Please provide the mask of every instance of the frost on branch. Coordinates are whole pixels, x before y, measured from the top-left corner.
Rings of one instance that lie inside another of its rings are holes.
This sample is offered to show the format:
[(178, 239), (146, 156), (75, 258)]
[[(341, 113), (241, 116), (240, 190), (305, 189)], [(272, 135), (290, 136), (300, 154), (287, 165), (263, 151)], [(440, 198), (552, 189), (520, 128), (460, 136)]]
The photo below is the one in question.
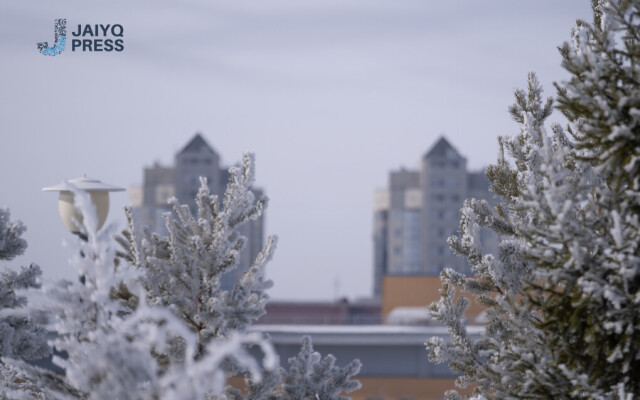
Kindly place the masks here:
[(324, 358), (318, 353), (313, 351), (311, 339), (305, 335), (302, 340), (301, 352), (294, 358), (289, 359), (290, 371), (282, 371), (283, 377), (283, 398), (288, 400), (314, 398), (324, 400), (349, 400), (347, 398), (339, 395), (344, 392), (349, 393), (361, 387), (360, 382), (349, 379), (359, 372), (361, 365), (358, 359), (343, 368), (335, 366), (336, 358), (329, 354)]
[(640, 55), (638, 14), (639, 6), (636, 1), (599, 1), (594, 4), (594, 23), (590, 24), (580, 21), (572, 33), (572, 42), (565, 42), (560, 49), (563, 67), (572, 75), (567, 83), (557, 84), (559, 109), (575, 126), (578, 135), (576, 146), (580, 158), (591, 162), (604, 179), (616, 190), (627, 187), (635, 191), (640, 190), (640, 96), (638, 89), (640, 74), (637, 64)]
[[(40, 268), (33, 263), (29, 267), (22, 267), (19, 272), (8, 270), (0, 273), (0, 358), (0, 397), (7, 394), (2, 390), (20, 381), (20, 375), (11, 374), (11, 367), (6, 363), (13, 359), (37, 360), (47, 356), (50, 352), (45, 339), (46, 331), (21, 310), (27, 303), (27, 298), (15, 292), (22, 289), (39, 287), (38, 279), (41, 274)], [(21, 221), (11, 221), (8, 209), (0, 208), (0, 260), (10, 260), (23, 253), (27, 246), (26, 241), (19, 236), (26, 230)]]
[(23, 254), (27, 246), (26, 241), (20, 237), (26, 230), (26, 228), (21, 221), (11, 221), (9, 209), (0, 207), (0, 260), (11, 260), (15, 257)]
[(232, 389), (228, 392), (230, 400), (297, 400), (304, 399), (317, 400), (349, 400), (349, 397), (342, 396), (343, 393), (349, 393), (361, 388), (360, 382), (352, 379), (359, 371), (361, 367), (360, 360), (354, 360), (342, 368), (335, 365), (336, 359), (332, 355), (328, 355), (323, 358), (319, 353), (314, 351), (310, 337), (304, 336), (301, 342), (301, 349), (298, 355), (289, 359), (289, 370), (281, 369), (269, 373), (262, 382), (256, 382), (247, 378), (247, 392), (244, 396), (240, 391)]
[[(146, 400), (199, 399), (213, 400), (238, 399), (264, 400), (287, 399), (285, 378), (292, 389), (317, 393), (327, 400), (342, 399), (340, 392), (355, 389), (359, 383), (348, 379), (360, 368), (356, 361), (343, 369), (336, 367), (332, 355), (322, 359), (311, 350), (310, 340), (305, 341), (306, 369), (302, 375), (277, 370), (278, 359), (270, 342), (258, 332), (246, 332), (246, 327), (263, 313), (267, 296), (264, 291), (272, 284), (264, 278), (264, 268), (275, 248), (275, 238), (270, 236), (265, 247), (234, 288), (228, 291), (220, 289), (220, 276), (238, 266), (238, 255), (246, 240), (238, 233), (238, 227), (249, 219), (258, 217), (266, 200), (255, 200), (249, 189), (253, 179), (253, 159), (246, 155), (241, 169), (231, 169), (231, 178), (222, 204), (209, 193), (204, 180), (197, 199), (197, 218), (192, 216), (187, 208), (172, 200), (173, 213), (164, 215), (169, 235), (163, 236), (147, 232), (140, 234), (130, 213), (130, 231), (125, 232), (125, 252), (116, 257), (113, 225), (98, 232), (94, 210), (86, 193), (74, 192), (76, 204), (83, 214), (81, 234), (74, 244), (72, 264), (81, 279), (70, 281), (45, 282), (40, 289), (13, 293), (17, 287), (34, 286), (34, 276), (39, 275), (39, 269), (28, 269), (19, 274), (4, 274), (0, 285), (3, 302), (11, 306), (23, 304), (23, 296), (28, 295), (29, 303), (22, 312), (38, 315), (55, 335), (50, 342), (58, 352), (52, 359), (63, 373), (29, 365), (20, 360), (4, 357), (0, 366), (0, 399), (142, 399)], [(244, 375), (247, 381), (247, 396), (227, 385), (227, 378), (232, 375)], [(27, 347), (19, 354), (2, 354), (27, 358)], [(21, 348), (13, 343), (8, 346), (15, 352)], [(262, 356), (255, 358), (252, 349), (258, 349)], [(36, 332), (36, 327), (31, 327), (29, 334)], [(3, 340), (13, 338), (3, 333)]]
[(21, 358), (29, 360), (41, 359), (50, 353), (44, 337), (46, 332), (29, 317), (20, 312), (20, 308), (27, 304), (26, 298), (17, 294), (15, 290), (40, 287), (36, 280), (42, 273), (37, 265), (33, 264), (28, 267), (22, 267), (20, 272), (8, 271), (0, 274), (0, 357)]
[(283, 371), (284, 379), (282, 389), (284, 399), (291, 400), (295, 399), (348, 400), (348, 398), (339, 395), (344, 391), (348, 393), (360, 388), (360, 382), (348, 379), (360, 372), (360, 361), (355, 360), (342, 369), (334, 365), (336, 360), (331, 354), (323, 358), (319, 353), (313, 351), (310, 338), (306, 335), (302, 340), (302, 347), (297, 356), (289, 359), (289, 371)]
[[(459, 385), (476, 384), (476, 394), (487, 399), (529, 398), (534, 399), (628, 399), (640, 397), (640, 382), (636, 376), (640, 366), (640, 167), (640, 127), (638, 123), (640, 104), (640, 71), (636, 66), (640, 60), (640, 4), (636, 2), (594, 2), (594, 26), (580, 21), (573, 33), (573, 43), (562, 46), (563, 66), (572, 74), (569, 81), (558, 85), (558, 107), (570, 122), (566, 130), (554, 124), (548, 134), (544, 123), (552, 109), (552, 101), (541, 99), (541, 89), (534, 75), (529, 76), (528, 91), (515, 91), (516, 102), (509, 111), (521, 129), (517, 135), (499, 140), (500, 154), (497, 164), (490, 166), (487, 174), (500, 203), (493, 209), (474, 199), (466, 201), (461, 214), (460, 236), (449, 238), (454, 253), (467, 258), (474, 275), (467, 277), (446, 270), (442, 275), (443, 287), (441, 300), (430, 306), (432, 314), (447, 325), (451, 333), (451, 342), (433, 339), (427, 342), (430, 358), (436, 362), (449, 362), (453, 370), (460, 371)], [(483, 336), (472, 341), (462, 321), (464, 297), (455, 300), (453, 286), (467, 292), (486, 307), (486, 323)], [(491, 228), (500, 236), (498, 254), (484, 254), (475, 234), (479, 226)], [(447, 398), (459, 398), (458, 394), (450, 393)]]
[(265, 246), (251, 266), (232, 290), (221, 290), (221, 278), (223, 274), (238, 267), (240, 253), (247, 239), (238, 232), (242, 224), (259, 217), (266, 203), (266, 198), (255, 199), (250, 187), (254, 180), (254, 163), (252, 154), (245, 154), (241, 168), (230, 168), (230, 180), (221, 203), (216, 195), (210, 195), (206, 182), (203, 178), (196, 199), (195, 217), (186, 205), (180, 205), (175, 198), (169, 200), (173, 209), (171, 213), (165, 213), (164, 218), (168, 234), (163, 236), (146, 231), (140, 234), (129, 209), (127, 213), (130, 226), (126, 233), (126, 256), (137, 269), (142, 272), (141, 281), (146, 291), (146, 300), (150, 305), (166, 307), (185, 322), (196, 335), (199, 355), (212, 339), (226, 336), (231, 331), (244, 331), (250, 323), (264, 314), (264, 307), (268, 298), (264, 291), (273, 284), (264, 278), (264, 267), (271, 257), (276, 245), (276, 237), (270, 235)]
[[(264, 278), (264, 268), (275, 250), (276, 238), (271, 235), (251, 267), (231, 290), (222, 290), (221, 276), (239, 266), (239, 255), (247, 240), (238, 231), (242, 224), (259, 217), (266, 203), (266, 198), (255, 199), (250, 189), (254, 181), (254, 163), (252, 155), (246, 154), (240, 168), (232, 168), (228, 185), (222, 201), (210, 192), (203, 179), (196, 200), (197, 209), (194, 213), (175, 199), (170, 200), (173, 211), (164, 215), (168, 235), (162, 236), (147, 231), (140, 233), (131, 212), (127, 211), (130, 225), (123, 243), (126, 251), (124, 257), (141, 272), (141, 282), (146, 292), (146, 302), (155, 306), (166, 307), (186, 324), (195, 335), (197, 346), (196, 358), (210, 356), (209, 344), (238, 332), (244, 332), (249, 325), (263, 314), (268, 295), (264, 292), (273, 284)], [(223, 394), (215, 399), (295, 399), (287, 391), (319, 392), (325, 400), (342, 399), (340, 392), (354, 390), (359, 383), (347, 379), (358, 372), (353, 363), (345, 369), (336, 368), (332, 355), (321, 360), (308, 355), (308, 368), (315, 380), (306, 375), (300, 376), (280, 370), (265, 370), (256, 380), (256, 373), (246, 374), (246, 393), (228, 386)], [(249, 370), (228, 357), (223, 364), (226, 374), (242, 374)], [(183, 353), (178, 340), (162, 361), (169, 365), (173, 364), (175, 356)], [(136, 304), (124, 289), (116, 292), (127, 305)], [(311, 349), (311, 341), (307, 338), (303, 351)]]
[[(6, 370), (12, 379), (5, 394), (11, 398), (80, 399), (203, 399), (222, 394), (226, 385), (228, 363), (259, 380), (263, 365), (247, 353), (247, 346), (258, 346), (263, 350), (265, 367), (274, 368), (276, 358), (269, 343), (258, 335), (231, 331), (224, 337), (217, 338), (200, 347), (196, 332), (166, 307), (148, 303), (141, 273), (138, 269), (125, 263), (115, 264), (114, 229), (112, 225), (96, 233), (96, 218), (90, 210), (90, 200), (85, 193), (77, 192), (75, 196), (77, 206), (82, 210), (85, 241), (76, 239), (73, 264), (82, 280), (72, 281), (45, 282), (40, 291), (29, 291), (29, 311), (36, 313), (46, 320), (47, 327), (57, 335), (51, 343), (62, 356), (55, 356), (53, 362), (64, 370), (63, 374), (30, 366), (18, 361), (8, 362)], [(124, 288), (138, 299), (134, 307), (127, 307), (114, 297), (117, 288)]]

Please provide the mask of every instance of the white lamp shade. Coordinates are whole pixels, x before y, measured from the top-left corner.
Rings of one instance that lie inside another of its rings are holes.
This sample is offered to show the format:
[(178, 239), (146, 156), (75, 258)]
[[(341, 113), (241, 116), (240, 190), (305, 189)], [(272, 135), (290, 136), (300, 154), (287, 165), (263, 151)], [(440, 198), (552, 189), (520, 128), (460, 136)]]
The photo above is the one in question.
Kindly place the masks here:
[(109, 209), (109, 192), (114, 191), (122, 191), (125, 189), (103, 183), (98, 180), (85, 177), (73, 179), (54, 186), (43, 188), (42, 191), (55, 191), (59, 192), (59, 213), (62, 220), (67, 229), (72, 232), (82, 232), (81, 226), (83, 222), (82, 214), (77, 209), (74, 201), (75, 199), (74, 190), (79, 190), (89, 194), (92, 204), (96, 207), (97, 224), (96, 229), (98, 230), (104, 225)]
[[(75, 205), (74, 193), (70, 191), (60, 191), (58, 204), (59, 212), (62, 221), (69, 231), (74, 232), (80, 232), (81, 228), (75, 223), (82, 225), (83, 221), (82, 215)], [(96, 229), (99, 230), (105, 223), (109, 209), (109, 192), (105, 191), (86, 191), (90, 196), (92, 204), (96, 207), (97, 226)]]

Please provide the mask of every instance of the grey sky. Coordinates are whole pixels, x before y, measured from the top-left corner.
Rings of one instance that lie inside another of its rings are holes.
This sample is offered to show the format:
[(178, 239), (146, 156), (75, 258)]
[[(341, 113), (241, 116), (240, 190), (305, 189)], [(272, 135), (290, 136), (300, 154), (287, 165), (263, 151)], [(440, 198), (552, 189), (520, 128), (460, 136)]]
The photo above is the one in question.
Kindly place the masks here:
[[(441, 134), (445, 134), (476, 170), (496, 159), (496, 136), (518, 132), (506, 111), (514, 88), (524, 86), (527, 72), (536, 71), (549, 96), (554, 93), (551, 83), (565, 78), (556, 47), (568, 38), (576, 18), (590, 19), (589, 0), (487, 1), (350, 0), (174, 1), (133, 2), (124, 0), (87, 2), (37, 0), (0, 2), (0, 206), (10, 206), (13, 216), (26, 222), (29, 247), (25, 255), (7, 264), (14, 267), (34, 261), (41, 265), (48, 279), (75, 274), (66, 263), (70, 252), (60, 244), (68, 236), (57, 216), (56, 196), (39, 189), (84, 174), (124, 187), (141, 183), (143, 167), (159, 161), (166, 165), (195, 132), (200, 131), (228, 165), (237, 161), (245, 149), (256, 153), (258, 183), (272, 200), (267, 213), (267, 231), (280, 237), (279, 247), (267, 273), (276, 283), (271, 296), (280, 299), (332, 299), (335, 294), (359, 297), (371, 293), (371, 233), (373, 189), (385, 187), (388, 171), (403, 165), (411, 168)], [(44, 57), (37, 52), (36, 42), (53, 41), (53, 19), (67, 18), (69, 32), (79, 24), (116, 23), (124, 26), (125, 50), (121, 53), (87, 53), (66, 51), (58, 57)], [(126, 193), (114, 193), (109, 220), (124, 223), (121, 208), (129, 200)]]

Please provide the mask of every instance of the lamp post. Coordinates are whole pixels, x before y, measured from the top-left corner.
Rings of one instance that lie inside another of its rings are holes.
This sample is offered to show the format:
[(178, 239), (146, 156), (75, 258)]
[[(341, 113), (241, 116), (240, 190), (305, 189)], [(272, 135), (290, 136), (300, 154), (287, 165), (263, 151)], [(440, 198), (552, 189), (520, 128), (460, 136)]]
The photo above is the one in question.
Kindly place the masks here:
[(91, 202), (95, 205), (96, 209), (97, 224), (96, 229), (98, 230), (104, 225), (109, 209), (109, 192), (122, 191), (126, 189), (103, 183), (101, 181), (83, 176), (84, 177), (64, 181), (60, 184), (53, 186), (43, 188), (42, 191), (52, 191), (59, 192), (58, 209), (62, 221), (69, 231), (77, 235), (86, 239), (82, 233), (79, 224), (82, 225), (82, 215), (75, 205), (74, 190), (86, 192), (90, 196)]

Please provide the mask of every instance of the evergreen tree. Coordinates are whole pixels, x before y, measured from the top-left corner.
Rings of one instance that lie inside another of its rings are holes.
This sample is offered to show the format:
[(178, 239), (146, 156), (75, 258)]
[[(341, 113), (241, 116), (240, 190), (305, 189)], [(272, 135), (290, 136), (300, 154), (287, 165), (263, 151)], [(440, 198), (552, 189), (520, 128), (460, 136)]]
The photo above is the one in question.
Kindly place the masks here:
[(264, 279), (264, 267), (271, 257), (276, 245), (276, 236), (269, 236), (265, 246), (252, 265), (230, 291), (221, 289), (221, 279), (224, 274), (238, 267), (240, 259), (240, 252), (244, 247), (246, 239), (238, 231), (241, 225), (259, 217), (266, 203), (266, 197), (256, 199), (250, 188), (254, 180), (254, 161), (251, 155), (245, 154), (241, 168), (231, 168), (229, 182), (222, 202), (214, 195), (210, 195), (206, 180), (202, 179), (196, 199), (197, 213), (195, 218), (186, 205), (180, 205), (175, 197), (169, 200), (173, 212), (163, 214), (168, 234), (164, 236), (146, 230), (140, 235), (130, 209), (126, 209), (129, 222), (129, 230), (125, 232), (125, 258), (142, 273), (140, 280), (145, 288), (147, 302), (152, 305), (166, 307), (185, 322), (196, 334), (198, 345), (198, 355), (202, 354), (204, 346), (215, 338), (226, 337), (230, 331), (243, 331), (256, 319), (265, 313), (264, 308), (268, 297), (264, 291), (272, 286), (272, 282)]
[(289, 371), (282, 368), (276, 371), (269, 371), (261, 382), (256, 382), (250, 378), (246, 379), (247, 391), (244, 395), (236, 389), (228, 388), (229, 400), (252, 400), (256, 399), (275, 400), (347, 400), (351, 399), (340, 394), (349, 393), (361, 387), (359, 381), (350, 379), (359, 372), (361, 365), (360, 360), (354, 360), (343, 368), (335, 366), (336, 358), (329, 354), (323, 358), (318, 352), (314, 352), (310, 336), (304, 336), (301, 342), (302, 346), (298, 355), (289, 359)]
[[(640, 72), (640, 1), (593, 2), (594, 24), (578, 21), (570, 42), (560, 48), (563, 64), (572, 77), (558, 86), (558, 107), (569, 121), (566, 131), (559, 125), (552, 125), (550, 137), (544, 123), (552, 111), (553, 100), (540, 98), (542, 91), (534, 74), (529, 75), (528, 91), (517, 90), (510, 114), (522, 126), (519, 135), (500, 139), (501, 153), (497, 163), (486, 170), (493, 190), (501, 202), (492, 210), (485, 201), (467, 200), (461, 212), (460, 236), (448, 239), (454, 252), (468, 259), (474, 275), (465, 277), (449, 269), (442, 273), (442, 300), (429, 306), (433, 316), (447, 324), (452, 335), (449, 343), (433, 338), (426, 343), (432, 361), (450, 362), (452, 369), (462, 373), (458, 385), (476, 384), (477, 399), (632, 399), (640, 396), (640, 307)], [(469, 301), (463, 297), (455, 299), (456, 289), (467, 292), (486, 307), (486, 325), (482, 337), (472, 341), (462, 321)], [(500, 238), (498, 254), (484, 254), (477, 234), (480, 227), (490, 227)], [(454, 391), (447, 398), (460, 398)]]
[[(196, 333), (170, 311), (167, 306), (148, 304), (140, 272), (125, 264), (115, 265), (114, 231), (112, 226), (96, 232), (96, 217), (89, 210), (90, 199), (85, 193), (76, 192), (76, 203), (83, 212), (84, 235), (87, 241), (78, 240), (76, 255), (72, 262), (82, 279), (75, 281), (44, 282), (41, 290), (29, 292), (28, 310), (44, 319), (47, 326), (57, 336), (51, 342), (57, 351), (62, 352), (67, 357), (54, 357), (53, 362), (64, 370), (63, 374), (29, 365), (17, 360), (4, 360), (14, 378), (6, 384), (10, 390), (9, 398), (64, 399), (200, 399), (223, 393), (226, 379), (225, 364), (229, 363), (259, 379), (262, 368), (248, 352), (246, 345), (260, 345), (265, 354), (265, 367), (274, 368), (276, 357), (267, 341), (257, 334), (235, 331), (205, 345), (200, 345)], [(115, 298), (115, 288), (126, 288), (130, 295), (137, 298), (134, 307), (129, 307)], [(168, 357), (172, 362), (162, 362)]]
[[(0, 274), (0, 357), (4, 360), (0, 362), (0, 398), (7, 395), (7, 387), (20, 379), (20, 374), (4, 362), (5, 359), (15, 358), (29, 360), (36, 360), (48, 356), (50, 351), (45, 339), (46, 331), (35, 322), (31, 317), (20, 312), (27, 302), (25, 297), (16, 293), (16, 290), (39, 287), (38, 279), (41, 274), (40, 268), (32, 263), (29, 267), (22, 267), (20, 272), (8, 270)], [(0, 260), (10, 260), (24, 253), (28, 243), (20, 237), (27, 228), (19, 221), (11, 221), (9, 209), (0, 208)]]
[[(77, 240), (77, 251), (73, 263), (82, 278), (78, 281), (46, 282), (39, 291), (29, 291), (28, 311), (37, 314), (56, 336), (51, 345), (67, 357), (54, 357), (53, 362), (64, 370), (63, 374), (29, 365), (20, 360), (3, 358), (3, 375), (0, 381), (7, 389), (0, 398), (21, 399), (204, 399), (212, 400), (247, 398), (252, 400), (289, 398), (278, 396), (289, 383), (301, 386), (303, 391), (328, 400), (341, 398), (339, 393), (357, 388), (358, 382), (347, 380), (359, 370), (359, 363), (355, 362), (345, 369), (335, 367), (331, 355), (323, 360), (310, 355), (308, 366), (314, 370), (315, 381), (289, 379), (289, 375), (276, 369), (277, 358), (269, 341), (258, 332), (248, 332), (246, 328), (263, 313), (267, 297), (263, 291), (272, 285), (264, 277), (264, 268), (275, 247), (275, 237), (268, 238), (266, 246), (232, 290), (222, 290), (219, 283), (222, 274), (236, 268), (245, 240), (237, 230), (242, 224), (259, 216), (266, 202), (264, 198), (256, 200), (250, 189), (254, 179), (253, 156), (244, 155), (242, 167), (230, 169), (230, 181), (221, 205), (216, 196), (210, 195), (204, 179), (197, 197), (197, 218), (172, 198), (173, 211), (164, 215), (168, 234), (164, 236), (146, 231), (141, 233), (128, 209), (129, 229), (120, 240), (124, 248), (117, 258), (113, 240), (113, 226), (98, 231), (88, 196), (81, 192), (75, 193), (76, 204), (82, 210), (83, 236), (86, 240)], [(248, 384), (248, 395), (226, 385), (227, 376), (245, 374)], [(250, 352), (250, 347), (258, 347), (263, 356), (259, 361)]]
[[(139, 237), (131, 210), (127, 210), (130, 226), (126, 236), (124, 257), (143, 273), (141, 278), (149, 304), (167, 307), (196, 333), (199, 356), (207, 343), (226, 337), (233, 332), (244, 332), (252, 322), (265, 313), (264, 307), (268, 299), (265, 290), (272, 286), (272, 282), (264, 279), (264, 268), (275, 250), (276, 236), (269, 236), (265, 246), (252, 265), (230, 291), (221, 289), (221, 279), (224, 274), (238, 267), (240, 253), (247, 239), (239, 234), (240, 225), (259, 217), (267, 201), (265, 197), (256, 199), (250, 189), (254, 181), (254, 160), (252, 155), (245, 154), (240, 168), (231, 168), (229, 182), (221, 203), (215, 195), (210, 195), (206, 180), (202, 180), (200, 189), (196, 198), (197, 218), (193, 216), (187, 206), (180, 205), (176, 199), (171, 199), (172, 213), (164, 215), (168, 235), (162, 236), (146, 231)], [(323, 400), (342, 400), (341, 393), (354, 391), (360, 383), (348, 379), (359, 372), (360, 365), (357, 359), (344, 369), (334, 366), (335, 359), (330, 355), (321, 360), (318, 353), (313, 353), (310, 338), (305, 338), (299, 357), (304, 357), (310, 370), (301, 374), (313, 374), (314, 380), (280, 369), (269, 370), (256, 381), (255, 375), (246, 374), (247, 394), (228, 386), (225, 396), (231, 399), (264, 400), (288, 400), (318, 397)], [(230, 360), (224, 364), (226, 374), (237, 374), (243, 371)], [(292, 390), (302, 391), (307, 397), (299, 397), (288, 393)], [(121, 297), (131, 303), (126, 289)]]
[(348, 379), (358, 373), (361, 363), (356, 359), (344, 368), (335, 367), (336, 358), (330, 355), (323, 358), (318, 352), (314, 352), (310, 337), (306, 336), (302, 338), (302, 348), (298, 355), (289, 359), (289, 371), (282, 370), (283, 382), (281, 400), (350, 400), (340, 395), (343, 391), (348, 393), (360, 388), (360, 382)]
[(27, 229), (21, 221), (14, 221), (10, 220), (10, 211), (6, 208), (0, 208), (0, 260), (11, 260), (15, 257), (23, 254), (27, 246), (26, 241), (20, 237)]

